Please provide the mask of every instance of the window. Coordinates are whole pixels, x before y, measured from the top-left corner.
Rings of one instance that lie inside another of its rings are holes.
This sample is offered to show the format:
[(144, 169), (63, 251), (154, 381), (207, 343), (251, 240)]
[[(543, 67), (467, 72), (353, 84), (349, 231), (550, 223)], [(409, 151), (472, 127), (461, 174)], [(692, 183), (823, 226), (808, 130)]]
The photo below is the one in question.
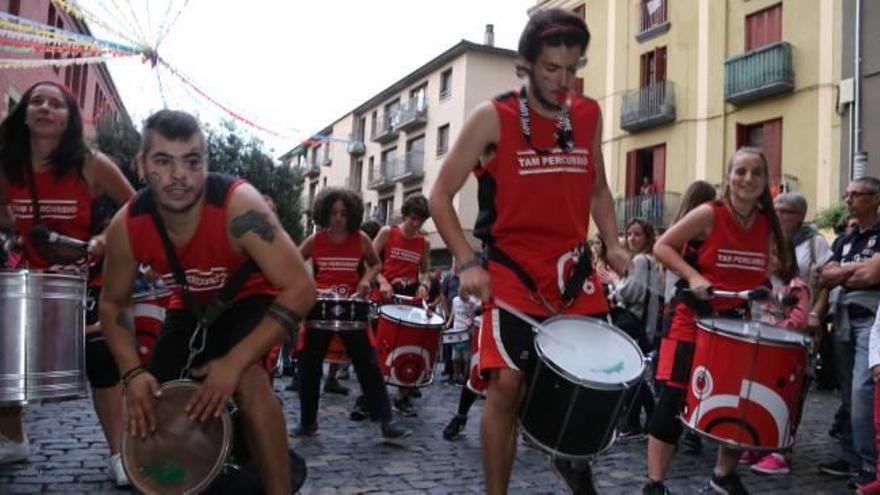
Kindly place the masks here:
[(365, 203), (364, 212), (364, 219), (365, 221), (370, 219), (373, 218), (372, 206), (372, 202), (367, 202)]
[(437, 156), (440, 156), (444, 154), (448, 151), (449, 141), (449, 123), (438, 128), (437, 133), (437, 143), (436, 148)]
[(452, 68), (449, 68), (441, 73), (440, 80), (439, 99), (442, 101), (447, 99), (451, 96), (452, 86)]
[(381, 175), (385, 177), (389, 177), (396, 174), (397, 156), (397, 147), (393, 147), (382, 151), (380, 163)]
[(378, 201), (378, 205), (376, 214), (375, 219), (381, 223), (386, 224), (390, 223), (392, 218), (394, 205), (393, 196), (387, 196), (389, 197), (380, 198)]
[(664, 218), (663, 211), (664, 205), (662, 193), (665, 187), (665, 143), (655, 146), (629, 151), (626, 157), (626, 196), (635, 199), (624, 202), (624, 218), (628, 219), (637, 216), (645, 218), (654, 225), (662, 225)]
[(659, 26), (667, 22), (667, 9), (666, 0), (640, 0), (639, 5), (639, 31), (646, 31), (656, 26)]
[(397, 98), (395, 100), (385, 105), (384, 110), (382, 131), (392, 130), (394, 126), (397, 122), (398, 114), (400, 107), (400, 102)]
[(766, 45), (772, 44), (782, 40), (782, 27), (781, 23), (782, 11), (782, 4), (778, 4), (746, 16), (746, 34), (745, 47), (746, 51), (751, 51)]
[(780, 190), (782, 176), (781, 161), (782, 139), (782, 118), (757, 123), (737, 125), (737, 148), (744, 146), (751, 146), (763, 149), (768, 159), (770, 170), (769, 182), (771, 190), (774, 194)]
[(422, 135), (407, 142), (406, 151), (406, 167), (408, 171), (423, 171), (424, 167), (425, 135)]
[(375, 136), (377, 133), (377, 131), (378, 115), (376, 110), (374, 110), (371, 114), (371, 124), (370, 131), (371, 129), (370, 136), (371, 138)]
[(327, 177), (324, 177), (322, 183), (322, 188), (326, 188), (327, 186)]
[(651, 51), (641, 55), (640, 82), (640, 87), (644, 88), (666, 80), (666, 47), (658, 47)]
[(9, 5), (8, 11), (11, 15), (15, 15), (18, 16), (20, 12), (20, 0), (10, 0)]
[(365, 137), (366, 125), (366, 116), (362, 115), (358, 117), (354, 139), (360, 141), (364, 141)]
[(78, 94), (78, 99), (80, 108), (85, 108), (88, 78), (88, 65), (83, 65), (82, 69), (78, 83), (78, 87), (75, 91), (75, 94)]
[(363, 172), (363, 158), (356, 160), (352, 165), (349, 187), (358, 192), (361, 188), (361, 183)]
[(413, 89), (410, 93), (410, 104), (416, 106), (413, 108), (421, 110), (425, 108), (426, 104), (426, 98), (427, 86), (428, 85), (424, 84), (417, 88)]
[(94, 98), (92, 116), (92, 118), (95, 122), (99, 119), (104, 111), (104, 107), (106, 100), (105, 96), (98, 83), (96, 83), (94, 90)]

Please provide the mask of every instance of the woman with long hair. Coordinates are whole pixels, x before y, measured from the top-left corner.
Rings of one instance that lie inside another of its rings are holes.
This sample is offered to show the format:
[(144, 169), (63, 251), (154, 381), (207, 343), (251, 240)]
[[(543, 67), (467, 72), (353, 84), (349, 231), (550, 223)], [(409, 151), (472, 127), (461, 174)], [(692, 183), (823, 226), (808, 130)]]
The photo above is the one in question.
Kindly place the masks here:
[[(690, 371), (697, 331), (695, 306), (700, 306), (699, 311), (717, 315), (745, 314), (746, 304), (739, 300), (727, 299), (711, 299), (712, 288), (737, 291), (755, 288), (765, 281), (771, 242), (775, 244), (782, 264), (789, 263), (782, 231), (774, 210), (769, 188), (769, 165), (761, 149), (746, 147), (735, 152), (726, 166), (726, 185), (722, 199), (695, 208), (667, 231), (655, 244), (654, 253), (660, 262), (687, 282), (689, 290), (696, 302), (691, 304), (677, 304), (669, 332), (661, 341), (656, 377), (663, 384), (656, 409), (651, 421), (648, 448), (648, 480), (643, 493), (668, 493), (664, 483), (682, 427), (678, 417), (683, 407), (686, 387), (690, 380)], [(745, 493), (746, 489), (736, 473), (738, 453), (726, 447), (719, 447), (716, 465), (709, 484), (716, 493)], [(683, 257), (683, 247), (693, 239), (705, 239), (696, 251), (695, 267)], [(726, 255), (730, 251), (737, 251), (737, 256)]]
[[(106, 195), (118, 205), (134, 196), (134, 191), (117, 166), (104, 155), (88, 147), (84, 140), (82, 118), (75, 98), (64, 86), (44, 80), (25, 91), (20, 102), (0, 125), (0, 203), (8, 208), (0, 208), (0, 226), (12, 230), (23, 239), (22, 268), (87, 275), (89, 264), (79, 253), (45, 242), (44, 236), (33, 236), (34, 227), (40, 223), (42, 232), (48, 230), (89, 243), (92, 263), (102, 256), (104, 243), (103, 231), (93, 225), (92, 208), (96, 199)], [(90, 309), (86, 316), (86, 373), (91, 385), (95, 409), (105, 434), (111, 454), (108, 464), (109, 475), (119, 486), (128, 484), (119, 455), (124, 425), (123, 395), (118, 369), (100, 333), (97, 304), (100, 287), (100, 276), (89, 280), (88, 296)], [(0, 463), (22, 460), (29, 455), (29, 443), (22, 426), (20, 406), (0, 408)], [(59, 327), (58, 332), (71, 330)]]

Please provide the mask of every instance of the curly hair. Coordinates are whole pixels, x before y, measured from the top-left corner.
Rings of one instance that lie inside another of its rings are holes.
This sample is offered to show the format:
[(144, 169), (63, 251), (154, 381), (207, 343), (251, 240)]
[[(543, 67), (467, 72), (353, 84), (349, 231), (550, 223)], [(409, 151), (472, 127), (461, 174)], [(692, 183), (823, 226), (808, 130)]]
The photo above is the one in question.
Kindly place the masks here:
[(639, 225), (644, 233), (646, 240), (645, 248), (639, 253), (630, 253), (632, 254), (651, 253), (653, 249), (656, 238), (656, 232), (654, 226), (646, 219), (642, 217), (632, 217), (626, 224), (625, 231), (626, 234), (633, 225)]
[(52, 81), (42, 81), (33, 85), (25, 91), (19, 103), (0, 125), (0, 169), (10, 183), (22, 186), (25, 182), (25, 166), (31, 166), (30, 145), (30, 130), (26, 124), (26, 114), (33, 93), (38, 86), (50, 86), (58, 88), (62, 94), (68, 111), (67, 125), (57, 146), (48, 157), (48, 161), (58, 177), (62, 177), (72, 170), (81, 173), (89, 150), (84, 140), (82, 116), (76, 99), (66, 87)]
[(430, 217), (427, 199), (422, 194), (414, 194), (406, 199), (403, 203), (401, 209), (401, 215), (405, 218), (411, 215), (413, 215), (425, 220)]
[(526, 61), (531, 63), (536, 61), (544, 46), (574, 46), (580, 48), (583, 55), (590, 41), (590, 34), (584, 19), (569, 10), (556, 8), (538, 10), (530, 16), (529, 20), (521, 34), (518, 45), (518, 54)]
[(364, 213), (364, 208), (362, 200), (358, 194), (348, 189), (335, 187), (328, 187), (323, 189), (319, 192), (314, 200), (312, 207), (312, 216), (315, 223), (319, 228), (325, 229), (329, 227), (332, 209), (337, 200), (341, 200), (345, 208), (346, 218), (346, 230), (349, 232), (354, 232), (360, 229)]

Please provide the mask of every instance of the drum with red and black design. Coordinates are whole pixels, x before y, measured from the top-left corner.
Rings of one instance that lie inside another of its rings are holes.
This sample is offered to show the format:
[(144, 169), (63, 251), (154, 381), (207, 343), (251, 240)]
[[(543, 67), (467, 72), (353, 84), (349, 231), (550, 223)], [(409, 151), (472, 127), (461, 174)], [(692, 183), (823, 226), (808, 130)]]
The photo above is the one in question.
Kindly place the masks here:
[(792, 446), (800, 418), (805, 392), (809, 350), (812, 339), (802, 333), (761, 323), (731, 319), (708, 318), (698, 320), (698, 331), (685, 409), (681, 419), (687, 427), (702, 435), (734, 447), (758, 450), (783, 450)]
[(137, 293), (132, 296), (132, 312), (134, 320), (135, 333), (138, 355), (143, 365), (147, 365), (151, 358), (155, 342), (161, 331), (165, 317), (166, 309), (172, 295), (171, 290), (164, 288), (153, 288), (149, 290)]
[(376, 336), (380, 368), (386, 382), (391, 385), (407, 387), (422, 387), (430, 385), (433, 379), (433, 371), (439, 347), (444, 322), (443, 318), (436, 314), (429, 315), (424, 309), (412, 306), (400, 305), (385, 305), (380, 308)]

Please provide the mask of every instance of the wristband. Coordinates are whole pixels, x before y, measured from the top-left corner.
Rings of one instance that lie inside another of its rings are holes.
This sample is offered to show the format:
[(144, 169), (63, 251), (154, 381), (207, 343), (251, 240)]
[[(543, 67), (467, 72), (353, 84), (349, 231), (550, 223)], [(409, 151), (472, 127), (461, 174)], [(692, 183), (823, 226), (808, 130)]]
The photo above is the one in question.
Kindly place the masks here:
[(467, 270), (476, 267), (482, 267), (482, 264), (479, 258), (474, 258), (461, 264), (456, 267), (455, 274), (458, 275)]
[(266, 312), (266, 316), (274, 319), (283, 327), (288, 329), (289, 331), (293, 332), (297, 330), (302, 318), (285, 306), (275, 303), (273, 303)]
[(129, 370), (124, 375), (123, 373), (122, 379), (123, 385), (127, 385), (129, 381), (138, 375), (147, 371), (145, 367), (141, 365), (139, 365)]

